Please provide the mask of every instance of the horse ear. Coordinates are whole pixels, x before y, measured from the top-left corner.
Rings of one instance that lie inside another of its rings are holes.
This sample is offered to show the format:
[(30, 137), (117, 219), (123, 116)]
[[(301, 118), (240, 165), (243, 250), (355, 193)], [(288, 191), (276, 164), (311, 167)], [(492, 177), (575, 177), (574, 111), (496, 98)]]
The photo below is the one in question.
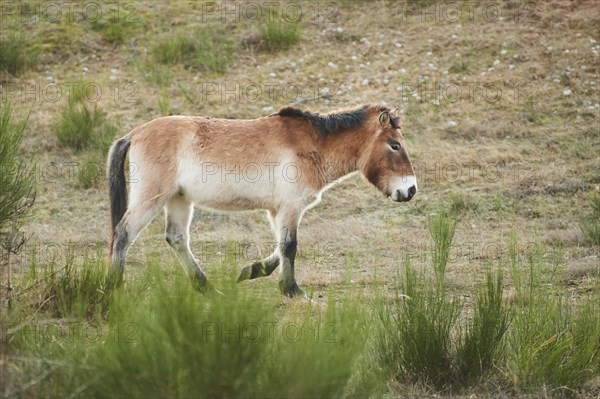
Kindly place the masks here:
[(386, 127), (386, 126), (390, 121), (390, 115), (388, 111), (385, 111), (381, 113), (379, 117), (379, 122), (382, 127)]

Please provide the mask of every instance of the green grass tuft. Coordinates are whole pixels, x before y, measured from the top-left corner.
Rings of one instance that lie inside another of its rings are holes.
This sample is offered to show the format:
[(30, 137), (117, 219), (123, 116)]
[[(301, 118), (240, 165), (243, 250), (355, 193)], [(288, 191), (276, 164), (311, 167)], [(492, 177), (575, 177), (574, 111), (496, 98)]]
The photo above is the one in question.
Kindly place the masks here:
[(516, 389), (526, 392), (536, 392), (542, 387), (548, 386), (561, 395), (572, 395), (585, 384), (600, 375), (600, 318), (596, 317), (600, 311), (598, 292), (594, 293), (587, 298), (581, 298), (576, 309), (569, 297), (549, 288), (551, 284), (545, 283), (542, 271), (541, 253), (537, 252), (536, 259), (529, 259), (530, 268), (520, 268), (518, 272), (522, 286), (520, 300), (516, 301), (511, 313), (511, 324), (506, 338), (507, 374), (512, 376)]
[(97, 106), (91, 107), (87, 104), (77, 103), (70, 101), (63, 111), (61, 118), (54, 131), (61, 144), (78, 151), (85, 149), (92, 148), (98, 149), (102, 151), (107, 151), (116, 132), (116, 127), (108, 122), (106, 118), (106, 113), (100, 110)]
[(213, 27), (206, 27), (204, 28), (192, 30), (191, 33), (182, 31), (176, 32), (175, 34), (164, 37), (153, 47), (152, 54), (155, 61), (164, 64), (175, 64), (179, 63), (188, 68), (210, 71), (220, 73), (225, 73), (230, 58), (234, 50), (234, 46), (233, 41), (227, 33), (221, 29), (217, 29)]
[(422, 274), (417, 273), (410, 263), (407, 263), (405, 273), (396, 298), (391, 304), (381, 307), (379, 311), (383, 332), (382, 345), (379, 350), (381, 362), (389, 367), (394, 377), (402, 381), (418, 381), (432, 385), (439, 389), (444, 389), (452, 377), (451, 331), (459, 315), (459, 303), (446, 297), (438, 285), (430, 284)]
[(485, 285), (479, 290), (474, 306), (474, 314), (463, 331), (461, 331), (456, 353), (456, 380), (465, 386), (469, 386), (475, 383), (493, 369), (499, 357), (502, 340), (509, 326), (509, 309), (502, 296), (503, 290), (503, 278), (501, 272), (494, 273), (487, 271)]
[(585, 235), (592, 243), (596, 245), (600, 245), (600, 196), (594, 195), (590, 197), (590, 202), (592, 207), (591, 214), (581, 217), (579, 225), (581, 229)]
[(25, 70), (33, 67), (37, 62), (38, 53), (35, 49), (24, 36), (22, 33), (11, 32), (0, 37), (0, 70), (4, 70), (13, 75), (17, 75)]
[(268, 50), (273, 51), (287, 49), (300, 41), (302, 30), (300, 22), (289, 22), (282, 19), (273, 19), (260, 26), (260, 31), (268, 49)]
[(455, 232), (457, 220), (455, 214), (441, 209), (437, 214), (432, 215), (428, 217), (428, 225), (431, 236), (434, 242), (434, 250), (432, 262), (437, 281), (440, 288), (443, 289), (445, 273), (451, 247)]
[(107, 19), (103, 18), (99, 18), (91, 22), (91, 29), (100, 33), (106, 42), (116, 45), (121, 45), (129, 38), (133, 36), (137, 23), (133, 21), (127, 21), (123, 18), (118, 16), (113, 16)]
[(90, 86), (84, 84), (80, 84), (75, 86), (62, 113), (61, 118), (54, 128), (54, 132), (60, 143), (77, 151), (88, 149), (95, 150), (105, 154), (115, 136), (117, 129), (115, 125), (108, 121), (107, 114), (100, 109), (94, 103), (93, 107), (85, 101), (89, 98), (86, 91)]

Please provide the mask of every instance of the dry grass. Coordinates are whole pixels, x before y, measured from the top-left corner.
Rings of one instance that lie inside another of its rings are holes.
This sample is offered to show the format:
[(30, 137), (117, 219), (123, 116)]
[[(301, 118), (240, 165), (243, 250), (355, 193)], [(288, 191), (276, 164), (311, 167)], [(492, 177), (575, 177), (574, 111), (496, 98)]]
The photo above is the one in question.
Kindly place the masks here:
[[(188, 26), (214, 22), (220, 15), (204, 13), (201, 3), (160, 1), (137, 3), (142, 24), (120, 45), (109, 44), (84, 21), (51, 23), (44, 20), (26, 25), (42, 50), (37, 67), (5, 82), (14, 86), (37, 84), (43, 90), (48, 84), (82, 80), (96, 82), (103, 92), (96, 104), (121, 126), (119, 135), (165, 112), (207, 115), (218, 117), (256, 117), (293, 102), (320, 112), (362, 103), (381, 102), (400, 107), (403, 114), (403, 129), (420, 182), (420, 192), (412, 202), (401, 206), (389, 202), (358, 176), (325, 193), (322, 204), (305, 215), (299, 232), (300, 254), (297, 264), (297, 281), (317, 295), (325, 295), (325, 286), (344, 292), (363, 286), (388, 284), (399, 272), (400, 261), (409, 254), (417, 268), (430, 256), (426, 217), (439, 206), (449, 205), (453, 194), (460, 213), (455, 242), (460, 248), (448, 262), (449, 289), (464, 293), (483, 278), (483, 268), (507, 250), (509, 232), (517, 231), (518, 252), (523, 254), (535, 239), (560, 248), (565, 265), (573, 270), (569, 290), (590, 290), (594, 286), (579, 273), (580, 265), (598, 272), (598, 247), (585, 242), (575, 228), (590, 192), (600, 192), (599, 76), (600, 16), (595, 1), (558, 1), (538, 2), (531, 17), (516, 21), (513, 9), (502, 3), (506, 19), (489, 21), (477, 12), (473, 21), (422, 20), (420, 14), (402, 15), (393, 1), (341, 3), (337, 19), (307, 21), (300, 41), (288, 49), (268, 54), (252, 44), (260, 25), (246, 19), (224, 21), (237, 46), (223, 75), (176, 65), (168, 69), (168, 79), (152, 79), (148, 55), (158, 37)], [(39, 167), (36, 212), (26, 228), (38, 245), (58, 244), (58, 257), (69, 240), (82, 247), (107, 238), (108, 214), (107, 194), (103, 186), (82, 190), (67, 166), (81, 161), (75, 153), (61, 147), (51, 131), (67, 98), (52, 103), (40, 94), (36, 100), (16, 101), (15, 108), (23, 113), (32, 108), (24, 140), (23, 153), (32, 156)], [(273, 240), (262, 212), (216, 215), (198, 211), (192, 230), (192, 247), (198, 258), (217, 255), (204, 243), (252, 242), (263, 248)], [(156, 219), (135, 243), (129, 273), (142, 273), (145, 257), (173, 258), (163, 239), (163, 218)], [(265, 89), (274, 82), (280, 89), (293, 82), (302, 88), (302, 94), (291, 99), (276, 88), (273, 98), (265, 92), (255, 100), (244, 96), (243, 90), (249, 83)], [(277, 293), (273, 278), (241, 285), (239, 289)], [(449, 84), (462, 90), (456, 98), (434, 89), (440, 103), (419, 88), (430, 89), (436, 85)], [(208, 85), (236, 89), (237, 98), (205, 93)], [(209, 279), (227, 273), (217, 261), (205, 265)], [(502, 94), (497, 102), (486, 101), (482, 92), (501, 86)], [(69, 32), (78, 32), (77, 39), (69, 39), (72, 46), (58, 46)], [(3, 25), (2, 33), (20, 24), (14, 21)], [(255, 260), (239, 256), (240, 267)]]

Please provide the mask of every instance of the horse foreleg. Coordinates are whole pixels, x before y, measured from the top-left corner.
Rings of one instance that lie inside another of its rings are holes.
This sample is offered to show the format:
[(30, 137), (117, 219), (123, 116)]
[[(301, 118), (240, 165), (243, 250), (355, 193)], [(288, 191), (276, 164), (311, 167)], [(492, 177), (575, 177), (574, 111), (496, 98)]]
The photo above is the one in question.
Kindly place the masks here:
[[(271, 275), (275, 269), (280, 265), (280, 256), (278, 252), (278, 248), (275, 248), (275, 251), (268, 257), (243, 268), (237, 281), (238, 283), (245, 280), (249, 280), (257, 278)], [(277, 238), (279, 232), (277, 230), (275, 224), (276, 212), (272, 211), (267, 211), (267, 216), (274, 234)]]
[(275, 224), (276, 228), (279, 232), (278, 237), (278, 249), (281, 261), (280, 262), (279, 288), (284, 295), (290, 297), (301, 296), (305, 296), (303, 291), (299, 288), (295, 280), (294, 273), (294, 266), (297, 249), (297, 229), (301, 214), (300, 212), (279, 212), (275, 220)]

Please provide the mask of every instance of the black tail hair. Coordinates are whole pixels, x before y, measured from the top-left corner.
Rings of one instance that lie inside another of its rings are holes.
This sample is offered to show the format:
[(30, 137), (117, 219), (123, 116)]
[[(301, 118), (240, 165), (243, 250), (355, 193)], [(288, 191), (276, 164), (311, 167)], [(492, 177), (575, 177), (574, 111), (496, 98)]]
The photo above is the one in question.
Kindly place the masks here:
[(131, 143), (131, 139), (127, 135), (114, 143), (109, 152), (107, 167), (108, 167), (107, 176), (108, 176), (109, 196), (111, 220), (111, 234), (109, 253), (112, 257), (112, 253), (116, 227), (123, 217), (127, 208), (127, 192), (125, 174), (124, 169), (126, 156)]

